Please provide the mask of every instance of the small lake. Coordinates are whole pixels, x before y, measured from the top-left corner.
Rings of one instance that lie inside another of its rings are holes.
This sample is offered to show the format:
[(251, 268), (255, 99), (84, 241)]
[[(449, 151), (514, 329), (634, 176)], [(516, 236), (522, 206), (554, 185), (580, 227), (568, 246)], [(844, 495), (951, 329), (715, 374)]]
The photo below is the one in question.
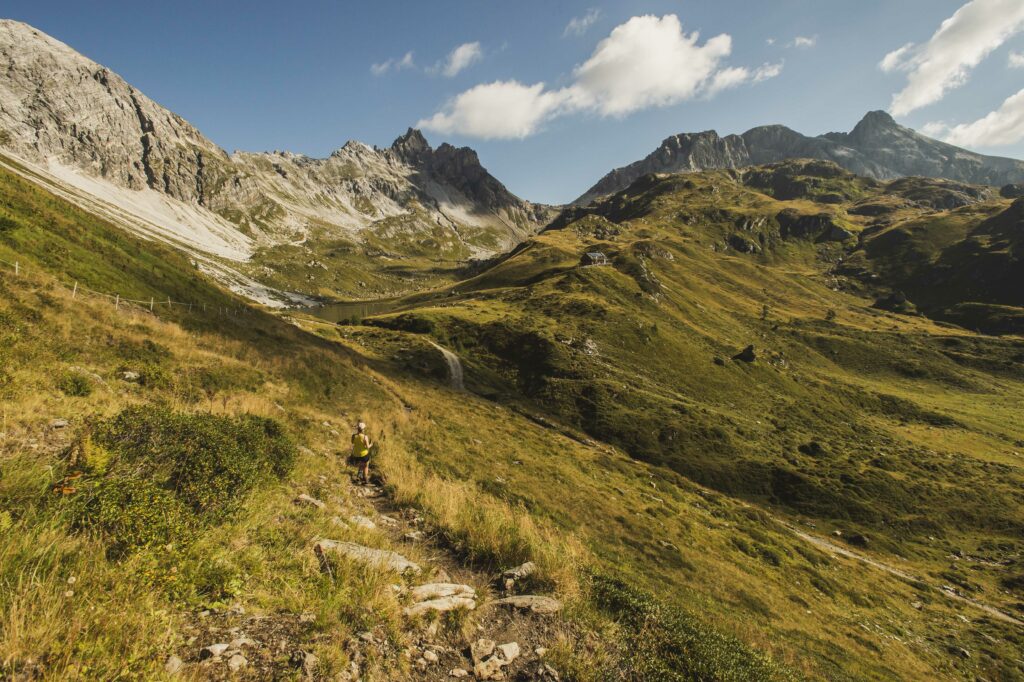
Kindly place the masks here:
[(403, 307), (401, 299), (383, 299), (359, 301), (340, 301), (306, 309), (306, 312), (333, 323), (351, 320), (355, 318), (360, 320), (366, 317), (390, 312)]

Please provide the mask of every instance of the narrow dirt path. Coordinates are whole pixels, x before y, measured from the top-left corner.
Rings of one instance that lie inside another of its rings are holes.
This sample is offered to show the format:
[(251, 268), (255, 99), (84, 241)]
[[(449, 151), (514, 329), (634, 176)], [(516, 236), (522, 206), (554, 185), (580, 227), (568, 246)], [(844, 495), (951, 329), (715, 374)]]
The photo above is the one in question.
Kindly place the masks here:
[[(820, 549), (855, 560), (905, 580), (915, 581), (927, 584), (930, 582), (920, 576), (911, 574), (901, 569), (841, 546), (835, 544), (824, 538), (806, 532), (784, 521), (779, 522), (794, 535)], [(933, 588), (941, 592), (953, 600), (976, 608), (1001, 621), (1024, 627), (1024, 622), (990, 605), (969, 597), (964, 596), (948, 586), (937, 586), (933, 584)]]

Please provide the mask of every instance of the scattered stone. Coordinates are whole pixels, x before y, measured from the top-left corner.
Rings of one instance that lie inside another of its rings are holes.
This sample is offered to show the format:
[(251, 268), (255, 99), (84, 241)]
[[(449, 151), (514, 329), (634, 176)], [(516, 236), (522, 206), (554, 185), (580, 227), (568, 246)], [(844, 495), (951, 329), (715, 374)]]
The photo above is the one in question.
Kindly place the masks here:
[(375, 530), (377, 527), (373, 520), (365, 516), (359, 515), (354, 515), (348, 518), (350, 522), (357, 527), (367, 530)]
[(450, 671), (450, 676), (456, 678), (463, 678), (468, 676), (470, 674), (465, 669), (455, 668)]
[(375, 643), (375, 638), (372, 632), (368, 631), (364, 631), (358, 634), (359, 639), (363, 641), (371, 644)]
[(371, 548), (349, 542), (341, 542), (325, 539), (316, 543), (314, 551), (321, 563), (322, 568), (328, 566), (327, 555), (340, 555), (357, 562), (374, 567), (386, 569), (399, 573), (410, 572), (417, 575), (422, 572), (420, 566), (401, 555), (392, 551)]
[(323, 510), (326, 506), (325, 503), (307, 494), (301, 493), (294, 501), (295, 504), (302, 506), (312, 506)]
[(289, 662), (293, 667), (300, 668), (307, 677), (312, 677), (320, 660), (313, 653), (300, 650), (292, 652), (289, 658)]
[(387, 526), (395, 526), (399, 524), (398, 520), (388, 516), (384, 515), (379, 515), (378, 519), (381, 523)]
[(529, 610), (537, 614), (552, 614), (562, 610), (562, 602), (550, 597), (535, 595), (518, 595), (495, 600), (493, 604), (509, 606), (520, 609)]
[(172, 675), (179, 671), (183, 667), (183, 662), (181, 658), (175, 655), (170, 655), (165, 663), (164, 669), (168, 674)]
[(228, 662), (228, 666), (231, 671), (237, 671), (245, 667), (248, 663), (247, 659), (240, 654), (235, 654), (230, 658)]
[(411, 597), (414, 602), (419, 602), (443, 597), (456, 596), (462, 596), (475, 597), (475, 589), (469, 585), (450, 583), (431, 583), (418, 586), (411, 590)]
[(749, 363), (753, 363), (756, 359), (756, 353), (753, 345), (749, 345), (731, 358), (737, 360)]
[(235, 639), (230, 643), (230, 648), (235, 649), (241, 649), (245, 647), (256, 647), (259, 645), (255, 641), (247, 637), (243, 636)]
[(493, 654), (497, 643), (493, 640), (482, 638), (472, 643), (470, 647), (471, 657), (475, 665)]
[(972, 657), (969, 651), (962, 647), (957, 646), (953, 645), (949, 645), (947, 648), (950, 653), (964, 659), (968, 659)]
[(718, 356), (715, 356), (713, 360), (714, 364), (719, 366), (723, 366), (726, 364), (724, 359)]
[(201, 661), (209, 658), (214, 658), (218, 657), (226, 651), (230, 646), (226, 643), (217, 643), (203, 648), (200, 652), (199, 657)]
[(130, 382), (137, 382), (141, 379), (141, 375), (137, 372), (133, 371), (122, 371), (119, 376), (123, 381)]
[(539, 657), (543, 657), (547, 654), (548, 650), (547, 648), (543, 647), (537, 647), (534, 651), (535, 655)]
[(919, 601), (915, 601), (911, 603), (912, 608), (916, 609), (917, 610), (922, 610), (923, 608), (923, 603)]
[(499, 645), (496, 649), (503, 659), (510, 662), (517, 658), (520, 654), (520, 648), (517, 642), (511, 642), (505, 644)]
[(407, 541), (417, 542), (422, 541), (425, 537), (425, 532), (417, 530), (415, 531), (411, 531), (407, 533), (403, 536)]
[(423, 653), (423, 659), (430, 663), (436, 663), (440, 660), (438, 654), (433, 651), (429, 650), (425, 650)]
[(66, 428), (69, 424), (68, 419), (53, 419), (49, 425), (51, 429), (62, 429)]
[(406, 617), (413, 618), (417, 617), (431, 611), (440, 612), (446, 612), (455, 610), (461, 608), (472, 610), (476, 608), (476, 602), (472, 597), (458, 595), (434, 599), (418, 603), (406, 608), (403, 613)]

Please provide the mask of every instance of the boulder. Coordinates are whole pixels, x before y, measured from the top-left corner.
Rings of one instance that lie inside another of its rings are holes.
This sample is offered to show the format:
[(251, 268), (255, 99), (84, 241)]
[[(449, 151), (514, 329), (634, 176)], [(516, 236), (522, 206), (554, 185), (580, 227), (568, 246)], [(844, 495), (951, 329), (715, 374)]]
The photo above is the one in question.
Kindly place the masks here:
[(427, 600), (451, 596), (464, 596), (475, 597), (475, 589), (468, 585), (452, 583), (430, 583), (415, 587), (411, 591), (411, 597), (414, 602), (421, 602)]
[(231, 671), (237, 671), (247, 666), (248, 662), (246, 658), (240, 654), (235, 654), (228, 660), (228, 666)]
[(756, 353), (753, 345), (748, 345), (748, 346), (731, 358), (731, 359), (751, 363), (756, 360)]
[(541, 614), (552, 614), (562, 610), (562, 603), (551, 597), (535, 595), (518, 595), (495, 600), (493, 603), (497, 605), (508, 606), (514, 608), (528, 610), (534, 613)]
[(141, 378), (140, 373), (133, 371), (124, 371), (120, 373), (120, 377), (123, 381), (130, 382), (139, 382)]
[[(478, 680), (495, 680), (504, 678), (503, 668), (507, 666), (520, 655), (519, 645), (515, 641), (492, 648), (494, 654), (477, 661), (474, 655), (474, 674)], [(491, 640), (481, 640), (492, 644)]]
[(327, 506), (325, 503), (307, 494), (303, 493), (298, 496), (294, 501), (295, 504), (302, 506), (311, 506), (319, 509), (323, 509)]
[(437, 612), (446, 612), (455, 610), (461, 608), (472, 610), (476, 608), (476, 601), (471, 597), (460, 595), (456, 595), (429, 600), (418, 603), (404, 609), (404, 615), (409, 618), (414, 618), (425, 614), (432, 611)]
[(229, 648), (229, 644), (225, 643), (217, 643), (205, 647), (201, 650), (199, 656), (200, 660), (204, 660), (218, 657), (224, 653)]
[(480, 662), (493, 654), (497, 643), (493, 640), (482, 638), (472, 643), (470, 647), (471, 658), (475, 664)]
[(372, 567), (401, 573), (410, 572), (418, 575), (422, 570), (420, 566), (401, 555), (393, 551), (370, 548), (355, 543), (334, 541), (324, 538), (315, 544), (314, 551), (320, 561), (322, 567), (326, 567), (330, 564), (328, 558), (333, 555), (339, 556)]

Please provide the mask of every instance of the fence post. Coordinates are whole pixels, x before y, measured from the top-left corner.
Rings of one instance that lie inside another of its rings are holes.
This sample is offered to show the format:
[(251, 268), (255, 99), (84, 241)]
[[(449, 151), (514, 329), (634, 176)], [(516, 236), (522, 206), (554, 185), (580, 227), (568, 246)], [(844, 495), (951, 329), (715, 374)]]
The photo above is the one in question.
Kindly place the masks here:
[(169, 311), (172, 308), (171, 301), (170, 297), (168, 296), (167, 301), (167, 305)]
[(15, 264), (15, 272), (16, 276), (20, 274), (20, 265), (18, 261), (16, 261)]
[(72, 295), (73, 300), (75, 299), (77, 295), (78, 284), (77, 280), (74, 284)]
[(117, 294), (115, 300), (115, 308), (116, 310), (119, 309), (119, 294)]
[(154, 307), (154, 301), (153, 297), (151, 297), (150, 311), (152, 314)]

